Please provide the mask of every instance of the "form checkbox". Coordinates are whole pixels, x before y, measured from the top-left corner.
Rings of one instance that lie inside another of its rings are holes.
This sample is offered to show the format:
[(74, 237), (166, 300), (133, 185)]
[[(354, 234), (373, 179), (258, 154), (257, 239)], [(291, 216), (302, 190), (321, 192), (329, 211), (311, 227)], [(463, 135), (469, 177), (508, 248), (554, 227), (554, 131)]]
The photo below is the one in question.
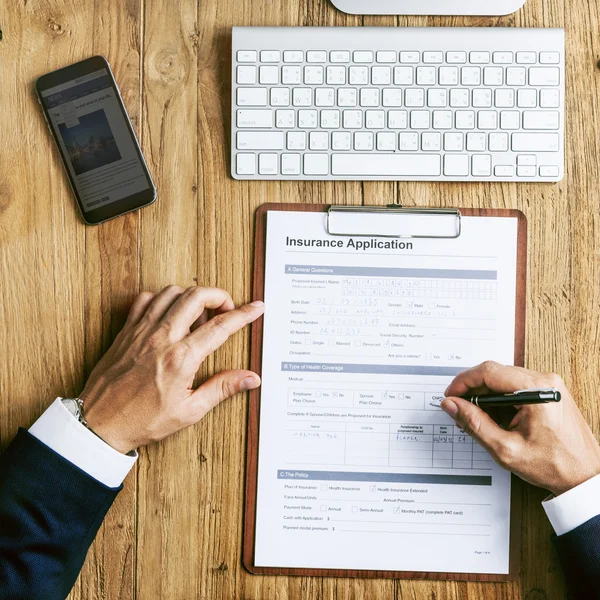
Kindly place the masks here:
[(329, 341), (329, 346), (334, 346), (335, 344), (335, 340), (331, 339)]
[(395, 508), (394, 506), (393, 513), (398, 514), (400, 511), (400, 506), (396, 506)]
[(376, 490), (376, 485), (371, 485), (369, 489), (370, 489), (371, 492), (375, 492)]
[(320, 508), (321, 512), (323, 512), (327, 511), (327, 506), (322, 504)]
[(328, 484), (322, 484), (321, 486), (321, 490), (323, 491), (327, 491), (328, 489)]
[(360, 347), (362, 346), (362, 342), (359, 340), (355, 340), (355, 345), (356, 347)]
[(352, 511), (353, 513), (357, 513), (358, 511), (358, 507), (356, 506), (352, 506)]

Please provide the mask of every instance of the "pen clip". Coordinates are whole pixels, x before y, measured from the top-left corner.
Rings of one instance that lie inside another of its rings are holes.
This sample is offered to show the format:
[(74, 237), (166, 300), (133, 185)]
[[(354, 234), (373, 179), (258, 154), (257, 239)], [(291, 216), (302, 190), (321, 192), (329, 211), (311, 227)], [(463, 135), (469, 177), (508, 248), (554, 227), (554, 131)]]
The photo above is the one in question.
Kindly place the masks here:
[(505, 395), (510, 396), (517, 396), (522, 394), (531, 393), (538, 393), (542, 394), (547, 393), (554, 393), (557, 391), (556, 388), (532, 388), (528, 389), (524, 389), (515, 391)]

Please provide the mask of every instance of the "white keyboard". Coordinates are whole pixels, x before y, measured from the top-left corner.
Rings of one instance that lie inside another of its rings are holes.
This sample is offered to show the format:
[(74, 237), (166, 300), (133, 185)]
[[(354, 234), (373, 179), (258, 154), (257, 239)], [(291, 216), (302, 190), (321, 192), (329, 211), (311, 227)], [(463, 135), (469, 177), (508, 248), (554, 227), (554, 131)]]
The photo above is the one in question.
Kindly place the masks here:
[(237, 179), (314, 180), (539, 181), (560, 181), (564, 172), (564, 32), (560, 29), (490, 28), (385, 28), (239, 27), (233, 29), (232, 142), (232, 176)]

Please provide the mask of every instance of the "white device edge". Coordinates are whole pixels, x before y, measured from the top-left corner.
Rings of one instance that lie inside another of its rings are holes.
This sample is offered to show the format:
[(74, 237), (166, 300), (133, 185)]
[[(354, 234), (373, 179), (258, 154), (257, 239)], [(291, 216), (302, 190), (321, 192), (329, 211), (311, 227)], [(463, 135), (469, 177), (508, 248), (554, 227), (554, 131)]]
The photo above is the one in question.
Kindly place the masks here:
[(341, 11), (350, 14), (407, 15), (423, 15), (434, 16), (438, 15), (455, 16), (499, 16), (511, 14), (518, 10), (524, 5), (526, 0), (490, 0), (486, 2), (479, 0), (331, 0), (332, 4)]

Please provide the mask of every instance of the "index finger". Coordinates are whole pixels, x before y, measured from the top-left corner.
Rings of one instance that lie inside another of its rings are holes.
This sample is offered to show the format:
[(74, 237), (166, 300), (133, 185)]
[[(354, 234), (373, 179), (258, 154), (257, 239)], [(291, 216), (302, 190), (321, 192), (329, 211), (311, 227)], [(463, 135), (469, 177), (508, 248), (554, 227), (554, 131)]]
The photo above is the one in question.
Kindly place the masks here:
[(476, 390), (481, 393), (492, 391), (503, 393), (510, 393), (522, 389), (535, 387), (535, 373), (521, 367), (507, 366), (491, 361), (487, 361), (477, 366), (464, 371), (455, 377), (445, 392), (446, 396), (462, 397), (472, 390)]

